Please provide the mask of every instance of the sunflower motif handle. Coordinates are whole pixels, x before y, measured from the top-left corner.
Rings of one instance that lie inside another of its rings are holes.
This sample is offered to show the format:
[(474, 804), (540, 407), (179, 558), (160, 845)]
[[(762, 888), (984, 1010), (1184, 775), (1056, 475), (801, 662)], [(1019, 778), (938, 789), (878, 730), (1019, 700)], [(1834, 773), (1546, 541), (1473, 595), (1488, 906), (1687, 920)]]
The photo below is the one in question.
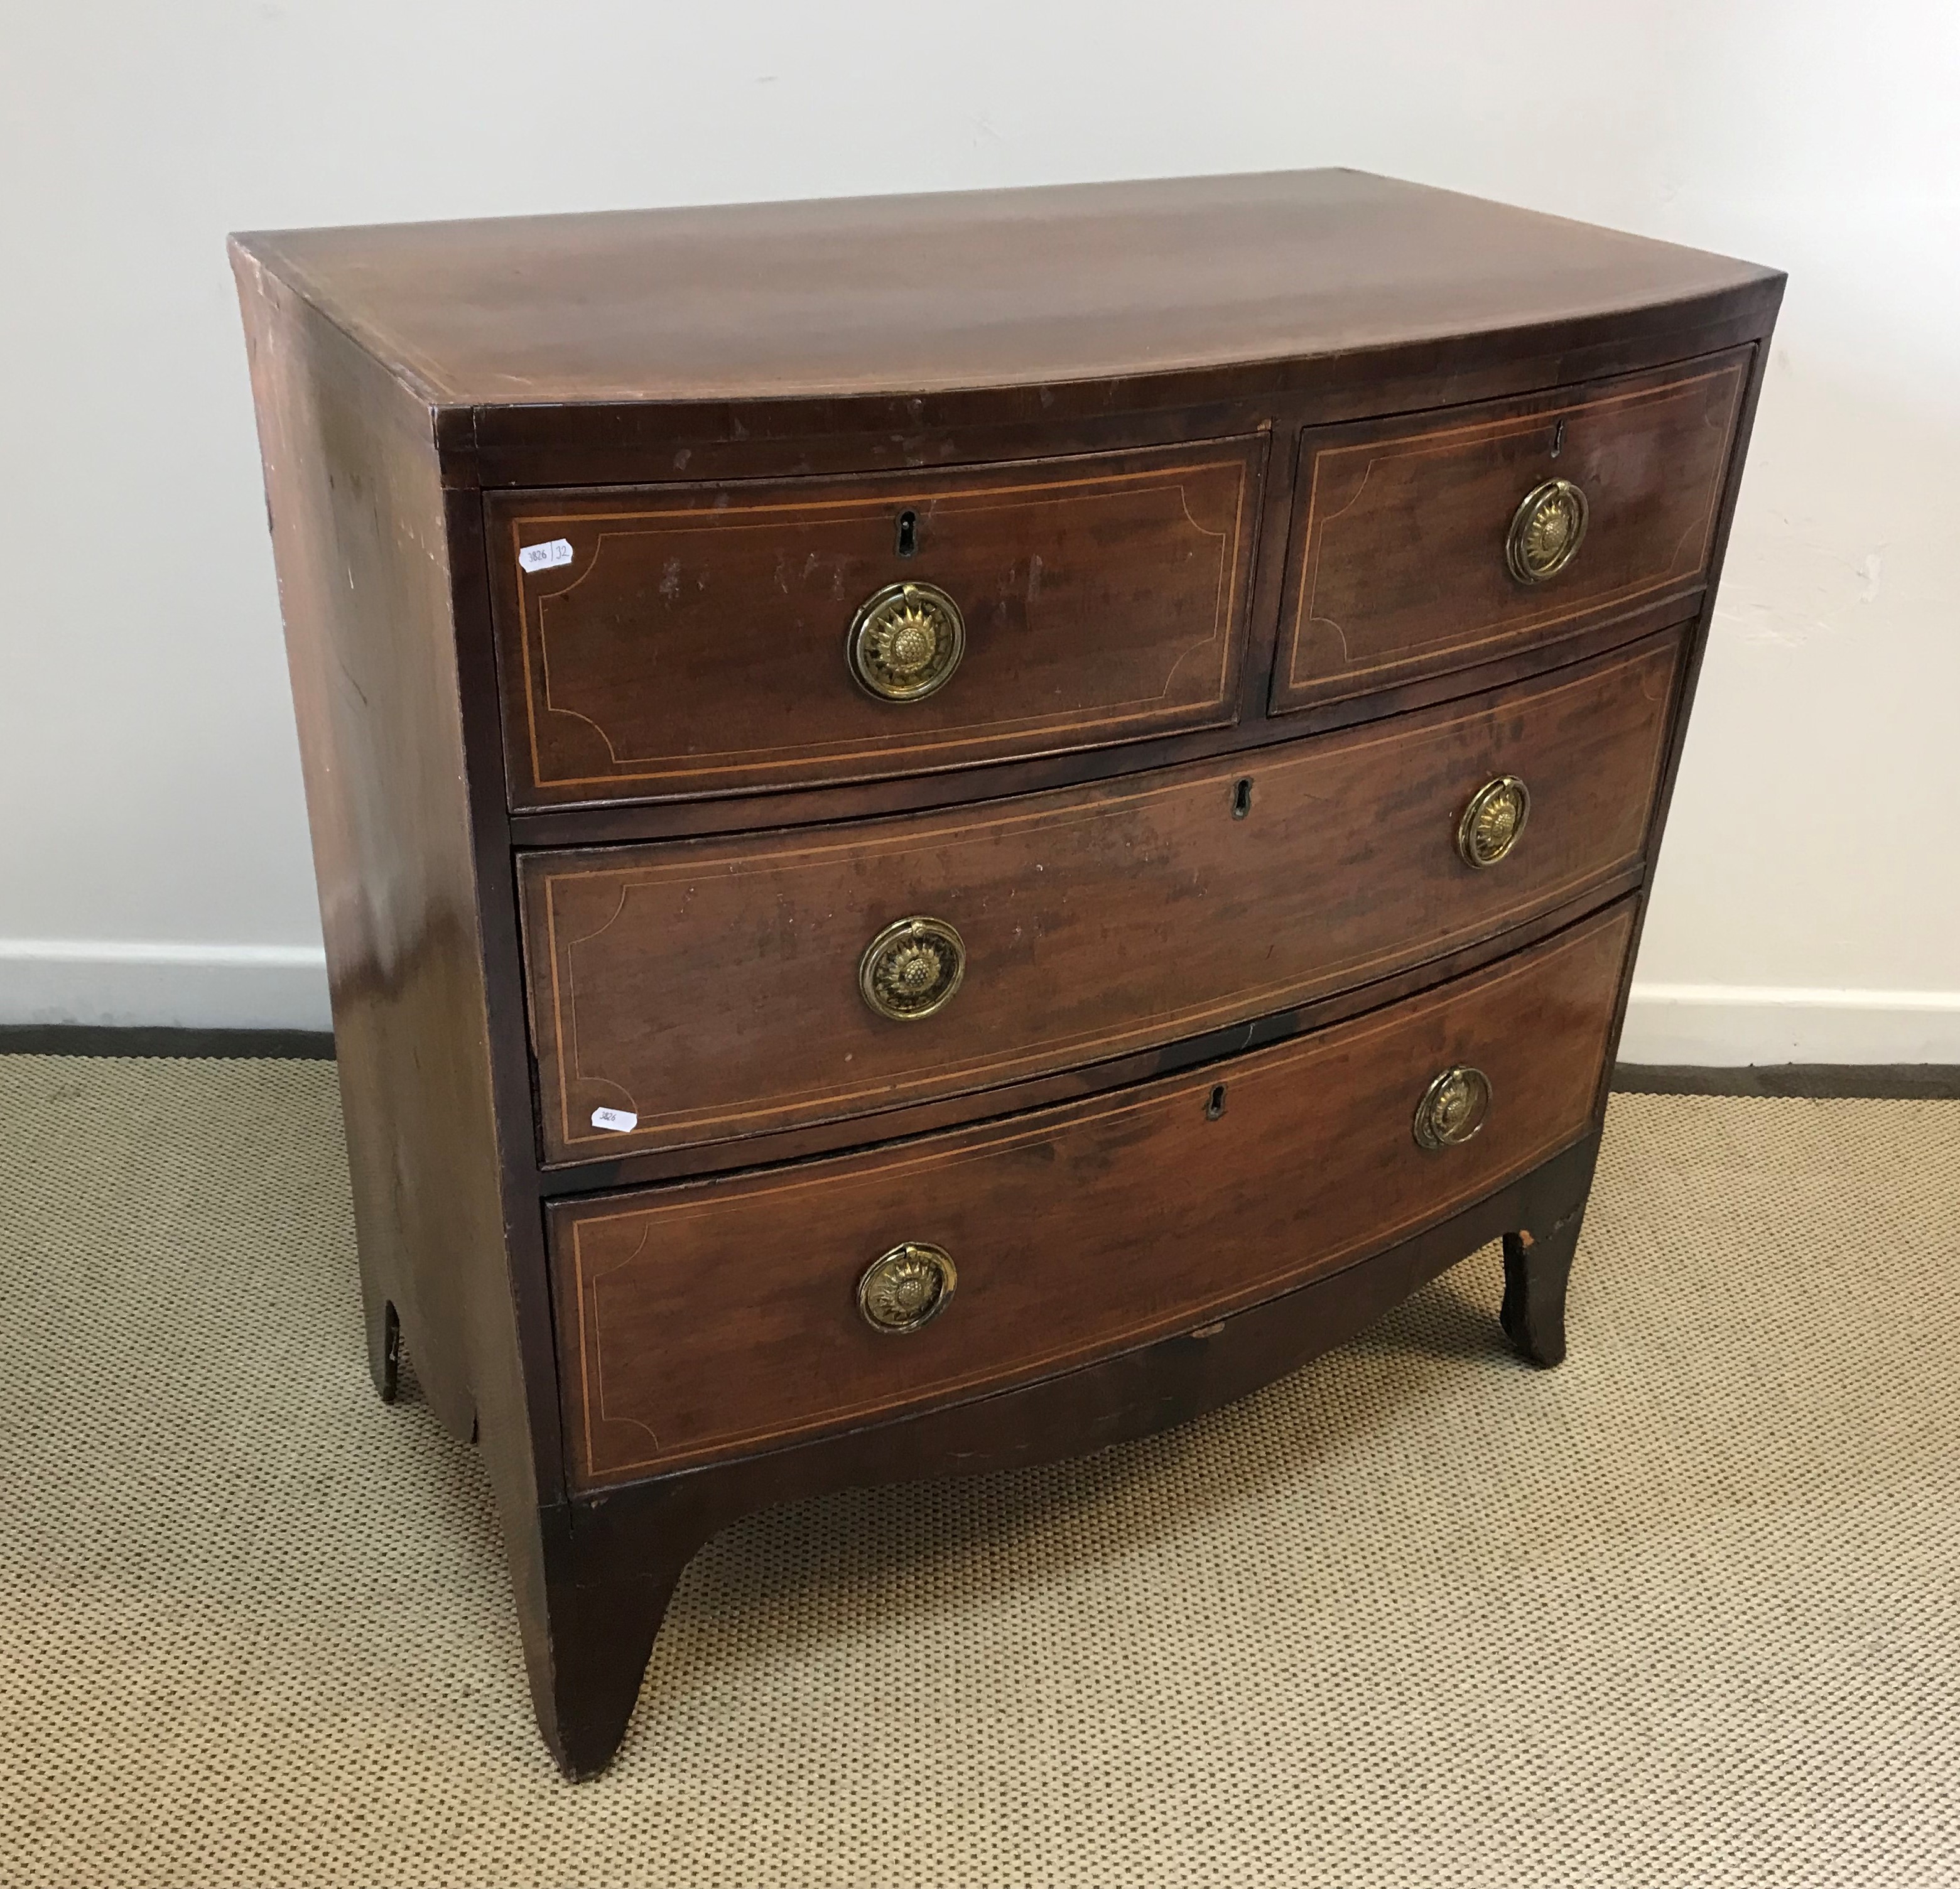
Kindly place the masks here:
[(940, 1010), (960, 987), (966, 965), (966, 948), (958, 930), (944, 921), (916, 915), (902, 919), (881, 930), (865, 949), (859, 967), (860, 992), (867, 1006), (879, 1015), (896, 1022), (919, 1021)]
[(1527, 586), (1544, 582), (1565, 568), (1578, 552), (1586, 535), (1590, 509), (1584, 491), (1567, 479), (1557, 478), (1545, 482), (1526, 495), (1513, 516), (1506, 543), (1507, 566), (1513, 579)]
[(1460, 1144), (1472, 1138), (1483, 1126), (1491, 1100), (1491, 1083), (1483, 1071), (1472, 1067), (1459, 1065), (1442, 1070), (1433, 1078), (1416, 1108), (1413, 1124), (1414, 1137), (1420, 1147), (1433, 1151)]
[(905, 1334), (919, 1329), (943, 1311), (954, 1291), (957, 1274), (951, 1256), (940, 1247), (924, 1242), (908, 1241), (887, 1251), (869, 1266), (858, 1283), (857, 1300), (861, 1315), (874, 1331), (887, 1334)]
[(1523, 832), (1529, 813), (1530, 796), (1524, 782), (1515, 775), (1503, 775), (1489, 781), (1472, 797), (1459, 821), (1456, 838), (1458, 852), (1466, 865), (1479, 870), (1493, 867), (1507, 857)]
[(901, 703), (921, 700), (936, 692), (952, 677), (964, 653), (965, 634), (963, 615), (952, 597), (934, 585), (910, 582), (892, 584), (873, 593), (858, 609), (847, 641), (847, 662), (853, 677), (867, 692), (883, 700)]

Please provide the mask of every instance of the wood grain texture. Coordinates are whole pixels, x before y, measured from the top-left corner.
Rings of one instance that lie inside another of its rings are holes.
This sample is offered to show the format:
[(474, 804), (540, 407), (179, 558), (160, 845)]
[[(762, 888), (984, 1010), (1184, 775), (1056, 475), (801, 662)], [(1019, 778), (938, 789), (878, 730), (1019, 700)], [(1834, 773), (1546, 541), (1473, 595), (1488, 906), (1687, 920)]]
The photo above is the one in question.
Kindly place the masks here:
[(450, 1432), (481, 1444), (514, 1572), (532, 1688), (548, 1738), (555, 1738), (558, 1687), (549, 1623), (546, 1536), (565, 1532), (557, 1403), (541, 1261), (535, 1282), (521, 1274), (511, 1210), (531, 1182), (523, 1159), (529, 1122), (499, 1110), (492, 1067), (507, 1046), (492, 1041), (484, 901), (509, 900), (508, 880), (481, 882), (479, 852), (508, 843), (475, 821), (469, 790), (496, 778), (464, 739), (466, 679), (482, 669), (457, 638), (453, 495), (445, 490), (428, 412), (243, 252), (234, 256), (248, 345), (324, 933), (366, 1318), (373, 1356), (395, 1310), (428, 1401)]
[[(1275, 712), (1296, 709), (1472, 664), (1647, 603), (1691, 599), (1705, 578), (1752, 351), (1745, 348), (1712, 361), (1536, 399), (1360, 428), (1309, 431), (1301, 440), (1288, 584), (1271, 701)], [(1507, 568), (1504, 545), (1514, 513), (1528, 492), (1554, 476), (1576, 482), (1589, 501), (1590, 522), (1578, 554), (1563, 571), (1537, 585), (1521, 584)]]
[[(1674, 692), (1682, 638), (1673, 631), (1624, 652), (1478, 698), (1262, 753), (976, 809), (788, 835), (523, 857), (520, 861), (544, 1156), (554, 1162), (723, 1140), (973, 1091), (1223, 1028), (1440, 956), (1589, 892), (1639, 863)], [(860, 954), (886, 924), (918, 913), (951, 922), (969, 949), (965, 981), (943, 1011), (913, 1024), (872, 1013), (857, 988)], [(1522, 839), (1498, 867), (1473, 872), (1456, 852), (1457, 822), (1478, 787), (1507, 773), (1526, 780), (1533, 806)], [(593, 1127), (600, 1108), (638, 1115), (630, 1134)]]
[[(584, 800), (690, 797), (925, 771), (1228, 723), (1234, 718), (1265, 436), (1036, 463), (983, 472), (635, 491), (590, 495), (522, 493), (488, 501), (512, 804), (522, 809)], [(964, 660), (938, 693), (911, 703), (875, 699), (849, 673), (844, 652), (858, 608), (873, 593), (900, 581), (932, 584), (953, 597), (966, 620)], [(569, 544), (571, 562), (527, 574), (517, 555), (526, 544)], [(909, 555), (901, 552), (899, 523), (912, 518)]]
[(1368, 372), (1357, 353), (1578, 323), (1627, 332), (1657, 310), (1740, 296), (1779, 281), (1774, 272), (1716, 256), (1354, 171), (1328, 170), (1005, 190), (254, 234), (245, 244), (434, 404), (521, 409), (549, 403), (769, 402), (1066, 383), (1120, 383), (1224, 364), (1246, 364), (1270, 386), (1275, 361), (1346, 355), (1350, 379)]
[[(1591, 1122), (1634, 913), (1625, 902), (1491, 970), (1294, 1042), (1092, 1102), (835, 1161), (637, 1194), (556, 1203), (548, 1211), (574, 1480), (581, 1487), (702, 1461), (1049, 1372), (1220, 1316), (1381, 1248), (1503, 1185), (1581, 1136)], [(852, 1302), (858, 1274), (878, 1255), (902, 1240), (928, 1241), (953, 1254), (959, 1283), (948, 1310), (921, 1331), (899, 1337), (871, 1331)], [(1455, 1063), (1484, 1070), (1496, 1098), (1481, 1132), (1462, 1146), (1430, 1153), (1416, 1146), (1411, 1119), (1431, 1076)]]
[(482, 1253), (501, 1251), (498, 1152), (487, 1070), (488, 1032), (452, 644), (442, 491), (425, 412), (244, 256), (237, 270), (251, 358), (330, 985), (358, 1235), (367, 1274), (399, 1308), (432, 1404), (453, 1431), (467, 1436), (476, 1421), (478, 1378), (469, 1327), (478, 1315), (510, 1324), (509, 1305), (477, 1307), (473, 1277)]

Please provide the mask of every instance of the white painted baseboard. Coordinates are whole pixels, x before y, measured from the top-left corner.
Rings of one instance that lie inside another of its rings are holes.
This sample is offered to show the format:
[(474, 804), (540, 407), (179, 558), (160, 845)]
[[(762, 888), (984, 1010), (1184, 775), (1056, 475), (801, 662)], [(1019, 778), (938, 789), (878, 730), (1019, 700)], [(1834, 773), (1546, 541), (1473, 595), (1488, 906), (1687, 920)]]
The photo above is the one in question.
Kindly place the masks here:
[[(326, 1029), (331, 1026), (323, 954), (317, 946), (167, 944), (0, 940), (0, 1023)], [(1899, 991), (1635, 982), (1620, 1055), (1627, 1063), (1714, 1067), (1791, 1063), (1960, 1064), (1960, 991)]]
[(1650, 983), (1635, 981), (1619, 1053), (1624, 1064), (1732, 1067), (1788, 1064), (1960, 1065), (1960, 992)]
[(332, 1027), (324, 954), (319, 946), (183, 944), (87, 940), (0, 940), (0, 1024), (65, 1024), (325, 1030)]

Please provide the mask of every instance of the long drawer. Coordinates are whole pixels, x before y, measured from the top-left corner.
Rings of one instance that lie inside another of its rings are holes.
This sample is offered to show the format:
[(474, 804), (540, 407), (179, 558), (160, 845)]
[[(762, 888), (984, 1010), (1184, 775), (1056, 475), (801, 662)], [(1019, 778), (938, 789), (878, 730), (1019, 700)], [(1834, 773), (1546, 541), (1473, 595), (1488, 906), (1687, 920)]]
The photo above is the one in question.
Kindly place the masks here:
[(1704, 361), (1513, 402), (1306, 432), (1300, 446), (1287, 590), (1271, 699), (1274, 711), (1294, 711), (1465, 667), (1583, 628), (1621, 612), (1691, 599), (1705, 580), (1752, 350), (1744, 348)]
[[(520, 868), (542, 1155), (553, 1163), (710, 1143), (980, 1089), (1204, 1033), (1433, 959), (1586, 895), (1639, 864), (1662, 761), (1682, 641), (1672, 632), (1607, 657), (1449, 706), (1242, 755), (972, 809), (810, 831), (527, 855)], [(1472, 865), (1466, 847), (1502, 853)]]
[(933, 771), (1230, 723), (1235, 714), (1265, 437), (1249, 437), (980, 469), (591, 493), (518, 492), (488, 501), (511, 802), (517, 808), (728, 793)]
[(576, 1480), (588, 1487), (799, 1438), (1051, 1373), (1210, 1321), (1379, 1250), (1484, 1196), (1579, 1137), (1593, 1118), (1634, 911), (1627, 901), (1496, 965), (1331, 1029), (1183, 1074), (1019, 1118), (772, 1172), (554, 1204), (548, 1226), (566, 1423)]

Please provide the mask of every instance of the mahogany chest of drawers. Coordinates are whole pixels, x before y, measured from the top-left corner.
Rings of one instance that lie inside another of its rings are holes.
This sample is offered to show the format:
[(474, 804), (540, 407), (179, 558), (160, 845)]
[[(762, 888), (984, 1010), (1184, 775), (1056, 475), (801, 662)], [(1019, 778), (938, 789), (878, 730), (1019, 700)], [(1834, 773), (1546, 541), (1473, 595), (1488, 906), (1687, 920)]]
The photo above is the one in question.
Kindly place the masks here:
[(374, 1375), (390, 1396), (403, 1337), (435, 1410), (484, 1449), (505, 1529), (539, 1720), (568, 1773), (603, 1768), (622, 1737), (668, 1594), (689, 1554), (743, 1509), (837, 1484), (1014, 1464), (1131, 1436), (1238, 1395), (1329, 1344), (1488, 1239), (1505, 1239), (1504, 1331), (1529, 1359), (1554, 1363), (1616, 1036), (1782, 277), (1723, 259), (1348, 172), (271, 234), (235, 240), (321, 895)]

